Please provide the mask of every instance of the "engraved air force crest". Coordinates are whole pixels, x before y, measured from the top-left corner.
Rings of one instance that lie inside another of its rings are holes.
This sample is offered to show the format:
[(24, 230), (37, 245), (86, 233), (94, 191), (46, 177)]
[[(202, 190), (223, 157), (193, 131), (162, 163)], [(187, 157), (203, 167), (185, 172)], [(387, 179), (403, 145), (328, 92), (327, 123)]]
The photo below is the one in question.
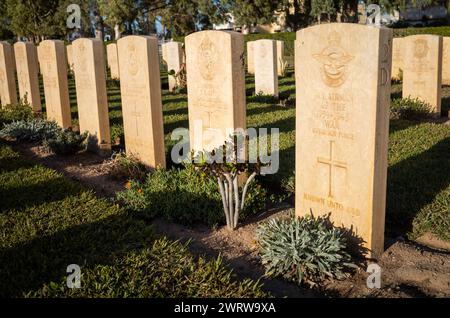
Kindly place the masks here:
[(216, 65), (218, 61), (218, 54), (217, 50), (215, 46), (207, 36), (202, 41), (200, 45), (200, 49), (198, 51), (198, 61), (202, 61), (199, 65), (199, 70), (202, 77), (206, 80), (211, 80), (214, 78), (216, 70)]
[(328, 38), (328, 45), (319, 53), (313, 55), (314, 59), (315, 59), (321, 64), (321, 68), (322, 78), (325, 84), (330, 87), (338, 87), (342, 85), (346, 81), (348, 74), (348, 65), (354, 58), (354, 56), (350, 55), (342, 48), (340, 35), (336, 32), (332, 32)]
[(422, 39), (418, 39), (414, 41), (414, 45), (413, 52), (415, 58), (418, 59), (422, 59), (426, 57), (428, 55), (429, 49), (428, 45), (426, 40)]
[(132, 76), (136, 76), (138, 73), (140, 69), (138, 54), (136, 47), (132, 42), (128, 46), (128, 73)]

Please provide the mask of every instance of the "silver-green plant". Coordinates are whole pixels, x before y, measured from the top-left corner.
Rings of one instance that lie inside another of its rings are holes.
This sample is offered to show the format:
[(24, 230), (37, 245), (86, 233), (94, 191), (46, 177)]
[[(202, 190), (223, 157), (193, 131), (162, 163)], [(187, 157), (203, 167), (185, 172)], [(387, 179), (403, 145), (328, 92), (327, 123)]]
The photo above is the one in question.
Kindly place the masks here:
[(308, 216), (300, 218), (291, 215), (290, 219), (283, 218), (273, 219), (261, 225), (257, 230), (258, 241), (262, 263), (265, 268), (267, 277), (281, 277), (299, 284), (306, 283), (312, 286), (327, 277), (340, 279), (345, 276), (345, 268), (356, 267), (351, 261), (351, 257), (346, 251), (346, 241), (341, 230), (327, 226), (327, 219)]
[(37, 119), (15, 121), (11, 123), (5, 125), (0, 131), (0, 138), (14, 138), (21, 141), (27, 141), (36, 142), (41, 141), (55, 135), (61, 128), (54, 122), (50, 122), (42, 119), (37, 118)]

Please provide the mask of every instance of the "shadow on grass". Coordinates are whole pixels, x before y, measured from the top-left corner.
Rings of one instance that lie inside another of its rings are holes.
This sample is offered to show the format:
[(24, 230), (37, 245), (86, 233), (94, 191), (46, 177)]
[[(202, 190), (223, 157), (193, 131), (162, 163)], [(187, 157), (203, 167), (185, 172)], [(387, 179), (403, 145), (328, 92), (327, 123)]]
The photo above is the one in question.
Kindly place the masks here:
[[(0, 212), (16, 209), (22, 209), (61, 200), (68, 196), (81, 194), (82, 190), (81, 188), (70, 183), (68, 183), (67, 179), (61, 176), (56, 176), (55, 178), (27, 185), (21, 183), (11, 187), (5, 188), (2, 186), (0, 189), (0, 200), (2, 203), (0, 207)], [(65, 188), (65, 192), (60, 191), (61, 188)], [(29, 172), (33, 174), (37, 172)]]
[(450, 96), (448, 96), (443, 98), (442, 99), (441, 110), (441, 114), (443, 117), (447, 117), (449, 116), (450, 108)]
[(0, 296), (5, 297), (20, 297), (26, 292), (40, 289), (44, 283), (59, 282), (66, 274), (66, 269), (69, 264), (78, 264), (81, 269), (99, 264), (110, 264), (112, 259), (128, 251), (142, 248), (151, 238), (149, 230), (140, 222), (134, 220), (125, 214), (119, 214), (90, 223), (70, 227), (51, 235), (36, 238), (13, 247), (0, 250)]
[(419, 125), (423, 122), (409, 120), (399, 119), (392, 119), (394, 120), (390, 120), (389, 127), (389, 133), (393, 133), (399, 131), (407, 129), (410, 127)]
[(388, 168), (386, 229), (392, 234), (403, 234), (412, 230), (412, 223), (417, 214), (427, 205), (431, 203), (439, 193), (446, 189), (450, 183), (450, 160), (449, 156), (450, 142), (450, 138), (446, 138), (437, 143), (429, 149), (416, 156), (404, 160)]
[(183, 108), (171, 109), (163, 109), (163, 112), (164, 116), (179, 115), (188, 115), (188, 108), (186, 107), (181, 107)]
[(181, 119), (183, 120), (178, 120), (174, 122), (164, 124), (164, 133), (167, 134), (171, 134), (175, 129), (180, 128), (184, 128), (189, 129), (189, 123), (188, 119)]
[(163, 96), (165, 97), (162, 102), (163, 105), (170, 104), (184, 103), (183, 102), (187, 103), (187, 95), (186, 97), (182, 97), (172, 98), (174, 99), (166, 98), (171, 95), (167, 95)]

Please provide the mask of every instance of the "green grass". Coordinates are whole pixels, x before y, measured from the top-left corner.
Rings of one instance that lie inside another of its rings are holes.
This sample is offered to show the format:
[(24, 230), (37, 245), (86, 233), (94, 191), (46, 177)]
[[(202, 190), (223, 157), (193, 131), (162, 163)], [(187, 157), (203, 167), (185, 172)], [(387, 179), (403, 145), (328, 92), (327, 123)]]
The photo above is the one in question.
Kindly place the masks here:
[[(448, 141), (450, 126), (396, 120), (391, 122), (389, 157), (388, 201), (387, 210), (387, 235), (407, 235), (413, 239), (426, 231), (430, 231), (449, 241), (450, 237), (448, 212), (450, 208), (449, 190), (450, 178), (449, 170)], [(268, 176), (260, 180), (275, 191), (285, 188), (292, 188), (295, 164), (295, 107), (282, 107), (263, 96), (254, 96), (254, 76), (246, 75), (247, 107), (247, 127), (280, 128), (280, 170), (276, 175)], [(167, 162), (171, 164), (170, 151), (174, 144), (170, 139), (170, 132), (179, 127), (189, 128), (187, 96), (183, 94), (174, 95), (167, 91), (167, 74), (162, 71), (163, 93), (163, 109)], [(110, 120), (114, 136), (119, 137), (123, 134), (120, 97), (120, 88), (111, 85), (108, 89)], [(292, 73), (287, 77), (279, 79), (280, 96), (295, 98), (295, 81)], [(450, 87), (443, 87), (442, 114), (446, 115), (450, 109)], [(72, 110), (72, 114), (76, 119), (77, 113), (73, 79), (69, 80)], [(392, 88), (392, 99), (401, 97), (401, 84), (394, 84)]]
[[(193, 257), (185, 245), (157, 237), (152, 233), (151, 226), (138, 217), (131, 214), (109, 200), (97, 198), (93, 193), (53, 170), (44, 167), (20, 156), (7, 145), (0, 143), (0, 297), (55, 297), (59, 296), (80, 297), (94, 296), (99, 297), (243, 297), (265, 296), (258, 284), (248, 280), (236, 282), (229, 270), (223, 266), (220, 259), (209, 261)], [(69, 264), (78, 264), (82, 270), (81, 289), (73, 290), (66, 287), (66, 269)]]

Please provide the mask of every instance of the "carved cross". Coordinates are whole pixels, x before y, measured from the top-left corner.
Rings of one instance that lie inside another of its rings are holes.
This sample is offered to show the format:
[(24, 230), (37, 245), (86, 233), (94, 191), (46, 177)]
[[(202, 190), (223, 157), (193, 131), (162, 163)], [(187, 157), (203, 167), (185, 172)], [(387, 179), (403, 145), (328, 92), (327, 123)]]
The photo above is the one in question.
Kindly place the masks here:
[(136, 135), (137, 136), (139, 136), (139, 130), (138, 123), (140, 116), (141, 118), (141, 113), (137, 111), (137, 100), (133, 100), (134, 108), (132, 112), (131, 113), (131, 117), (132, 115), (135, 119)]
[(347, 163), (335, 160), (334, 158), (334, 154), (333, 150), (334, 146), (334, 141), (330, 140), (329, 149), (329, 158), (324, 158), (318, 157), (317, 159), (318, 163), (323, 164), (328, 166), (329, 170), (328, 191), (328, 197), (333, 198), (332, 183), (333, 185), (333, 168), (341, 168), (346, 170), (347, 168)]

